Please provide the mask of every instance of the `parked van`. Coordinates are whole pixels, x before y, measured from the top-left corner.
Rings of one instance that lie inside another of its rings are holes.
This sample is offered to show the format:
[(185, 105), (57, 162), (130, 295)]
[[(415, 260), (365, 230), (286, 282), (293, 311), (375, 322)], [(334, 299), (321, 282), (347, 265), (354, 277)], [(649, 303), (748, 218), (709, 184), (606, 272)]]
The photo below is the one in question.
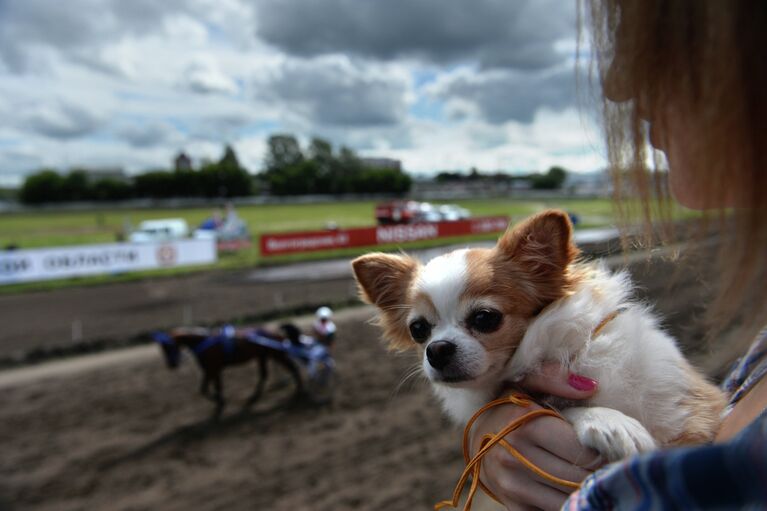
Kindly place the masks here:
[(128, 241), (135, 243), (140, 243), (177, 240), (185, 238), (189, 236), (189, 228), (186, 220), (175, 218), (173, 219), (167, 219), (147, 220), (140, 223), (138, 228), (129, 234)]

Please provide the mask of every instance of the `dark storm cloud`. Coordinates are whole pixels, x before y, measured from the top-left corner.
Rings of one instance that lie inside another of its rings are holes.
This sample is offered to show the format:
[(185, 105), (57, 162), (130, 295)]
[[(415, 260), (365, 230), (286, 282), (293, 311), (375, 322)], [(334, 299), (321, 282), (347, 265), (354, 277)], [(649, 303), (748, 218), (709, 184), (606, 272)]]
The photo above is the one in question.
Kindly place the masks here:
[(0, 0), (0, 58), (13, 70), (21, 70), (27, 67), (30, 50), (41, 45), (48, 45), (52, 47), (65, 48), (76, 46), (98, 36), (99, 26), (92, 17), (85, 16), (68, 2), (46, 2), (42, 0)]
[(261, 38), (293, 55), (310, 56), (333, 53), (344, 53), (385, 60), (406, 56), (437, 63), (475, 59), (485, 68), (499, 67), (521, 69), (537, 69), (551, 66), (564, 58), (554, 50), (554, 41), (573, 36), (575, 23), (574, 2), (558, 0), (475, 0), (468, 2), (461, 0), (328, 0), (321, 1), (299, 0), (261, 0), (257, 5), (257, 29)]
[[(152, 0), (72, 0), (62, 1), (40, 0), (0, 0), (0, 58), (10, 70), (18, 72), (26, 70), (34, 60), (36, 51), (42, 49), (60, 52), (78, 57), (76, 52), (100, 46), (106, 42), (118, 40), (125, 35), (146, 33), (158, 29), (168, 14), (191, 13), (196, 9), (193, 1), (179, 0), (167, 0), (160, 2)], [(99, 64), (80, 57), (80, 63), (94, 67)]]
[(432, 94), (443, 100), (459, 99), (473, 104), (488, 122), (499, 124), (511, 120), (527, 123), (532, 121), (537, 109), (548, 108), (552, 110), (562, 110), (576, 104), (575, 75), (571, 67), (532, 73), (523, 73), (512, 71), (496, 71), (474, 75), (465, 73), (447, 79), (432, 89)]
[(276, 74), (259, 87), (259, 94), (266, 99), (275, 99), (285, 104), (287, 108), (319, 124), (332, 125), (385, 125), (400, 122), (406, 114), (405, 96), (407, 85), (403, 79), (381, 73), (374, 73), (370, 68), (344, 60), (319, 59), (291, 61), (284, 63)]

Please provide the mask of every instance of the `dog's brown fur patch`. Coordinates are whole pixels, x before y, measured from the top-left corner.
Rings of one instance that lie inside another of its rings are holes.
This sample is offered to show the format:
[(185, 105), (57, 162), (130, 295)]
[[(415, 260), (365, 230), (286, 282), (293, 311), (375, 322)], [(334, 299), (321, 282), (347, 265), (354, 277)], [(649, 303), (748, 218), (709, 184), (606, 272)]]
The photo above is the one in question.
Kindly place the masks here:
[(377, 306), (381, 312), (379, 323), (383, 330), (384, 337), (389, 343), (390, 348), (397, 350), (408, 349), (414, 345), (411, 339), (406, 321), (407, 315), (411, 306), (410, 287), (418, 268), (419, 264), (414, 258), (404, 255), (393, 255), (381, 253), (370, 253), (357, 258), (351, 263), (357, 280), (361, 298), (366, 302)]
[(572, 227), (566, 214), (559, 211), (547, 211), (508, 229), (493, 249), (475, 249), (467, 251), (466, 258), (468, 279), (461, 300), (475, 300), (483, 297), (488, 298), (499, 305), (504, 316), (504, 323), (500, 330), (489, 335), (475, 334), (489, 352), (498, 353), (504, 362), (510, 358), (523, 336), (531, 319), (546, 306), (570, 292), (583, 272), (573, 263), (579, 251), (572, 242)]
[(680, 402), (680, 406), (690, 411), (685, 422), (683, 433), (671, 441), (668, 445), (694, 445), (712, 442), (721, 424), (721, 415), (726, 405), (726, 397), (722, 391), (710, 383), (687, 363), (685, 363), (685, 373), (689, 383), (689, 390)]
[(483, 296), (491, 296), (503, 305), (503, 313), (528, 318), (534, 316), (548, 304), (566, 295), (578, 280), (579, 273), (572, 264), (579, 252), (572, 240), (572, 226), (568, 217), (564, 212), (552, 210), (534, 216), (511, 228), (504, 234), (493, 249), (478, 249), (467, 251), (467, 273), (470, 277), (464, 295), (467, 299)]
[(431, 315), (436, 316), (438, 315), (437, 309), (428, 293), (421, 291), (417, 291), (413, 297), (413, 303), (422, 302), (429, 311)]

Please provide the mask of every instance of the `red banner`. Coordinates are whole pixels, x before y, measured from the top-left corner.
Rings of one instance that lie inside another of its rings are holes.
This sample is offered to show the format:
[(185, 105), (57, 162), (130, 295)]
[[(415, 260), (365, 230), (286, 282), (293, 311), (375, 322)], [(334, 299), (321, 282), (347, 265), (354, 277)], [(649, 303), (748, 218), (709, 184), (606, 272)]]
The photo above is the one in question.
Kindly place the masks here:
[(506, 216), (481, 217), (458, 221), (393, 225), (359, 228), (317, 231), (265, 234), (260, 237), (261, 256), (266, 256), (354, 247), (372, 246), (386, 244), (395, 244), (464, 235), (503, 232), (508, 225), (510, 219)]

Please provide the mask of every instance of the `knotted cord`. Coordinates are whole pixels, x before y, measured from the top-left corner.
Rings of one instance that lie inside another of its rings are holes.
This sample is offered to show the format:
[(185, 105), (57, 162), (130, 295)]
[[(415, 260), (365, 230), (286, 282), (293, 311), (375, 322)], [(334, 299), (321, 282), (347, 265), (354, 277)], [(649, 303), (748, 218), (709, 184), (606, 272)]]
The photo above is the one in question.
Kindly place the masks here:
[[(545, 416), (555, 417), (565, 420), (559, 413), (550, 409), (540, 409), (531, 411), (516, 419), (510, 423), (500, 431), (494, 434), (486, 434), (482, 437), (479, 449), (474, 457), (470, 457), (469, 448), (469, 438), (473, 425), (480, 416), (487, 411), (498, 406), (509, 404), (527, 408), (535, 402), (527, 396), (520, 393), (512, 393), (511, 395), (491, 401), (482, 407), (473, 415), (464, 428), (463, 437), (463, 454), (466, 462), (466, 466), (454, 490), (451, 500), (445, 500), (438, 503), (434, 506), (435, 511), (439, 511), (446, 508), (457, 508), (465, 485), (470, 475), (472, 480), (464, 507), (464, 511), (470, 511), (473, 499), (478, 488), (482, 489), (485, 493), (500, 504), (500, 500), (480, 481), (481, 461), (494, 445), (499, 444), (528, 469), (540, 477), (558, 485), (573, 489), (579, 489), (581, 484), (557, 477), (547, 472), (533, 463), (506, 441), (504, 437), (530, 421)], [(598, 323), (591, 333), (592, 339), (600, 333), (606, 325), (626, 309), (622, 307), (609, 314)]]
[(448, 507), (457, 508), (464, 487), (469, 477), (473, 477), (463, 511), (470, 511), (473, 499), (479, 487), (493, 499), (500, 502), (498, 498), (479, 480), (482, 460), (489, 450), (497, 444), (503, 446), (506, 450), (526, 467), (539, 476), (556, 484), (575, 489), (579, 488), (580, 484), (562, 479), (550, 474), (533, 463), (507, 442), (504, 437), (530, 421), (543, 416), (557, 417), (564, 420), (558, 413), (550, 409), (540, 409), (529, 412), (513, 421), (497, 433), (484, 435), (481, 441), (480, 448), (472, 459), (469, 454), (469, 435), (474, 424), (481, 415), (492, 408), (508, 404), (524, 407), (530, 406), (533, 402), (530, 398), (521, 394), (516, 393), (490, 402), (478, 410), (467, 423), (463, 435), (463, 454), (467, 464), (453, 492), (452, 499), (439, 502), (434, 507), (435, 511), (439, 511)]

